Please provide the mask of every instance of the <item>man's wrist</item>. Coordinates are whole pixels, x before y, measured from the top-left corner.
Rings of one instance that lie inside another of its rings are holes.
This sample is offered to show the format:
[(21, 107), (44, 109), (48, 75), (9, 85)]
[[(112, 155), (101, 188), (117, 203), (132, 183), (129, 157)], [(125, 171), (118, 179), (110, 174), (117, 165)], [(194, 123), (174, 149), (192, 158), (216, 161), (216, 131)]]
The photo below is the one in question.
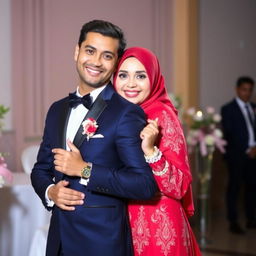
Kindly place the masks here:
[(55, 202), (51, 199), (49, 194), (51, 194), (49, 192), (54, 185), (55, 187), (55, 184), (52, 184), (48, 186), (45, 193), (45, 197), (46, 203), (48, 207), (53, 207), (54, 203)]
[(81, 178), (85, 179), (89, 179), (91, 175), (92, 165), (92, 163), (88, 162), (87, 161), (86, 166), (84, 166), (80, 172), (81, 176)]

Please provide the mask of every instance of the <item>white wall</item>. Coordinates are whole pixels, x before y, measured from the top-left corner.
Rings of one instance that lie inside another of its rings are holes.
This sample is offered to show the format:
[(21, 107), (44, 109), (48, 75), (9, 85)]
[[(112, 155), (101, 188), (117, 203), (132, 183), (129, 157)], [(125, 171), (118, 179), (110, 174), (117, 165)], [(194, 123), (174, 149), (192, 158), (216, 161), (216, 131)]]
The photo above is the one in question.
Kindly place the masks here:
[(256, 19), (256, 0), (200, 0), (200, 78), (200, 98), (201, 108), (210, 105), (219, 110), (220, 106), (232, 99), (235, 95), (234, 88), (237, 78), (242, 75), (249, 75), (256, 81), (256, 35), (255, 31)]
[[(0, 104), (4, 104), (6, 106), (11, 106), (12, 97), (11, 96), (11, 28), (10, 5), (10, 0), (0, 0)], [(11, 110), (6, 116), (5, 121), (4, 119), (5, 124), (4, 129), (9, 131), (12, 127), (11, 116)]]

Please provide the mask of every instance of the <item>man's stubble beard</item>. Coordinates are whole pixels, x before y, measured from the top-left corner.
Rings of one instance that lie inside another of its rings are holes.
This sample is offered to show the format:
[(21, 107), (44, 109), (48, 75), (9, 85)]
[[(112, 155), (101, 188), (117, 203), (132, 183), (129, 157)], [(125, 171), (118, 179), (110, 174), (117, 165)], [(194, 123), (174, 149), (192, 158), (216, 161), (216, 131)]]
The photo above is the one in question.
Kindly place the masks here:
[(88, 81), (85, 79), (84, 78), (80, 73), (79, 69), (77, 67), (77, 71), (80, 79), (82, 83), (94, 89), (100, 88), (101, 87), (107, 84), (111, 79), (112, 74), (109, 78), (104, 79), (106, 80), (101, 80), (97, 83), (93, 83), (89, 81)]

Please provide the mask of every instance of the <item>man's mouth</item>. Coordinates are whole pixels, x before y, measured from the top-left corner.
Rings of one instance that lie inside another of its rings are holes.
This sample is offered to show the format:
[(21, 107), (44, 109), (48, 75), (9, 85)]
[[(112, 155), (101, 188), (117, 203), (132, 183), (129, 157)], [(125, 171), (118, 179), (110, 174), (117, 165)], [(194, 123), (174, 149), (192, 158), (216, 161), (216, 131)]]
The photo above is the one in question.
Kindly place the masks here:
[(103, 71), (98, 69), (86, 66), (85, 68), (90, 75), (92, 76), (96, 76), (100, 75)]

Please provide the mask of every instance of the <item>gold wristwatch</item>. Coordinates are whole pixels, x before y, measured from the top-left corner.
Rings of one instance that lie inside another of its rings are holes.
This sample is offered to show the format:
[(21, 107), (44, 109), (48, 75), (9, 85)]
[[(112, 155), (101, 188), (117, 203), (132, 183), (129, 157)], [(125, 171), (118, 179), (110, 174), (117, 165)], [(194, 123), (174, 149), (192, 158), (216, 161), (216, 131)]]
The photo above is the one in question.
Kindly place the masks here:
[(87, 161), (87, 165), (81, 170), (81, 177), (85, 179), (89, 179), (91, 175), (92, 165), (92, 163), (88, 162)]

